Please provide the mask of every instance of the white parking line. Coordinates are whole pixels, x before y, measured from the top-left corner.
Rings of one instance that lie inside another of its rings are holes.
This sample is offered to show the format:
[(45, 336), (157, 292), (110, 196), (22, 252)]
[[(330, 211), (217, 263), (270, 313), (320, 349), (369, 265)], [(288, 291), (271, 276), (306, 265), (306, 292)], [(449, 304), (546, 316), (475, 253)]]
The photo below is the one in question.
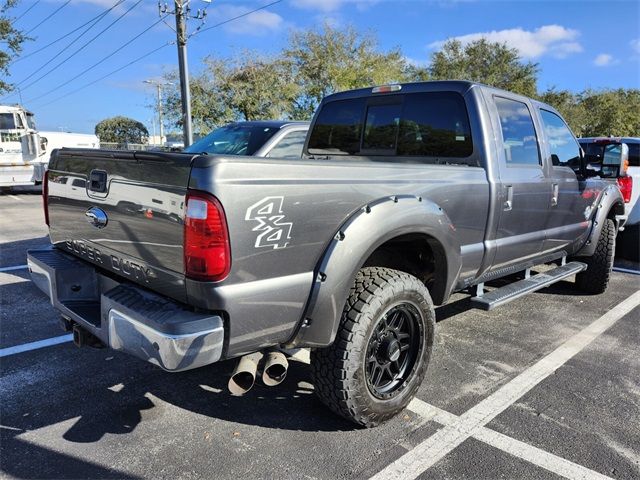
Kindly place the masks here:
[(613, 325), (621, 318), (640, 304), (640, 291), (637, 292), (576, 334), (556, 349), (462, 415), (454, 422), (444, 427), (372, 477), (376, 480), (391, 479), (413, 479), (432, 466), (453, 450), (468, 438), (475, 435), (483, 427), (582, 350), (601, 334)]
[[(485, 427), (481, 427), (472, 436), (476, 439), (553, 473), (572, 480), (585, 480), (589, 479), (606, 480), (611, 478), (597, 472), (553, 454)], [(459, 417), (416, 398), (406, 407), (426, 420), (432, 420), (446, 426), (453, 425), (458, 421)]]
[(21, 198), (14, 195), (7, 195), (11, 198), (18, 201), (24, 201)]
[(28, 265), (24, 264), (26, 265), (22, 265), (7, 267), (0, 267), (0, 272), (4, 272), (11, 271), (19, 270), (28, 268)]
[(620, 267), (613, 267), (613, 270), (618, 272), (629, 273), (637, 275), (640, 275), (640, 270), (629, 269)]
[(0, 358), (16, 354), (56, 345), (69, 342), (73, 340), (73, 335), (70, 334), (60, 336), (11, 347), (0, 349)]
[(575, 480), (610, 480), (611, 477), (604, 475), (541, 449), (515, 439), (485, 427), (481, 427), (473, 436), (474, 438), (506, 452), (516, 457), (568, 479)]

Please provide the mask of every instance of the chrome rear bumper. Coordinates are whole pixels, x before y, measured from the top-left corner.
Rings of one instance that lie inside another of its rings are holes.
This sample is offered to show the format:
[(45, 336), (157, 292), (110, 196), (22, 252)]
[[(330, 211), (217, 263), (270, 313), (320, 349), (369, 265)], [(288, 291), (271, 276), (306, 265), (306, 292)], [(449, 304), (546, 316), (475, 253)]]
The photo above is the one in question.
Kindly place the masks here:
[(63, 316), (83, 327), (113, 349), (129, 353), (169, 371), (179, 371), (192, 369), (218, 361), (222, 354), (224, 339), (223, 319), (217, 315), (192, 312), (174, 301), (126, 283), (121, 283), (101, 274), (92, 266), (54, 248), (28, 251), (28, 264), (33, 282), (49, 297), (53, 306), (61, 312)]

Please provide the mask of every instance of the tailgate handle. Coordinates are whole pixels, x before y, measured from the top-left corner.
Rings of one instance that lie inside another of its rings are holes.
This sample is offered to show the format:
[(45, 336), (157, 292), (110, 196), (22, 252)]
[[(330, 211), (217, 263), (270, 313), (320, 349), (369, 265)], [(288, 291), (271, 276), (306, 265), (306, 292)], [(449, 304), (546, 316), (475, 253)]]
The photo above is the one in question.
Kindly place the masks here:
[(90, 174), (89, 190), (94, 192), (103, 193), (107, 192), (107, 172), (102, 170), (92, 170)]

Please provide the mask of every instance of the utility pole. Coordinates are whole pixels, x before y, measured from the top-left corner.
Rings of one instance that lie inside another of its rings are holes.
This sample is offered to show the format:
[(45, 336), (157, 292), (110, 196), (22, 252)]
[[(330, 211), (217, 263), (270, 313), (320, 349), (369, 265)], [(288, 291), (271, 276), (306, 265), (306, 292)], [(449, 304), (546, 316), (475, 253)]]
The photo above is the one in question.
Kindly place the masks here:
[(156, 86), (157, 90), (157, 102), (158, 120), (160, 140), (160, 144), (163, 144), (164, 133), (163, 124), (162, 94), (162, 86), (167, 85), (174, 85), (170, 82), (162, 82), (154, 80), (144, 80), (143, 83), (145, 83)]
[[(185, 147), (189, 146), (193, 142), (189, 76), (187, 58), (187, 42), (189, 37), (186, 24), (188, 19), (196, 19), (203, 22), (207, 14), (206, 9), (198, 9), (196, 15), (191, 15), (190, 0), (174, 0), (174, 11), (170, 12), (167, 4), (158, 3), (159, 15), (175, 15), (176, 22), (175, 29), (177, 40), (179, 73), (180, 83), (183, 129), (183, 142)], [(201, 0), (206, 3), (211, 3), (211, 0)]]
[(183, 137), (184, 147), (191, 145), (193, 140), (192, 133), (192, 125), (190, 95), (189, 77), (187, 59), (187, 39), (185, 11), (185, 6), (182, 0), (175, 0), (175, 11), (179, 70), (180, 81), (183, 124)]

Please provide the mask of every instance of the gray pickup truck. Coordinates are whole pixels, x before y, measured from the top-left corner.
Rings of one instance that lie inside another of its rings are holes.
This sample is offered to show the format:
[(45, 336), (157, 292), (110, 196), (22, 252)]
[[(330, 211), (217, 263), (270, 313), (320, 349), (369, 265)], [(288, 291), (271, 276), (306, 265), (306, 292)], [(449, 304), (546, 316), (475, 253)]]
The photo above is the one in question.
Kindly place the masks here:
[[(408, 404), (425, 376), (434, 341), (435, 305), (445, 304), (454, 291), (469, 291), (475, 306), (487, 310), (575, 274), (577, 287), (594, 295), (607, 289), (619, 219), (625, 207), (615, 179), (624, 173), (626, 149), (612, 147), (599, 167), (587, 165), (579, 145), (560, 115), (549, 106), (515, 94), (462, 80), (384, 86), (337, 93), (324, 99), (313, 119), (300, 160), (186, 153), (156, 153), (63, 149), (53, 154), (44, 191), (45, 212), (53, 247), (27, 253), (33, 281), (49, 296), (78, 345), (105, 345), (141, 358), (170, 371), (187, 370), (230, 358), (240, 358), (229, 386), (234, 394), (248, 390), (260, 369), (268, 386), (280, 382), (288, 368), (280, 349), (310, 348), (316, 394), (335, 412), (359, 424), (371, 427), (394, 416)], [(81, 198), (59, 179), (71, 176), (85, 179), (85, 192)], [(121, 198), (136, 198), (145, 204), (142, 213), (115, 208)], [(490, 284), (503, 276), (502, 288)]]

